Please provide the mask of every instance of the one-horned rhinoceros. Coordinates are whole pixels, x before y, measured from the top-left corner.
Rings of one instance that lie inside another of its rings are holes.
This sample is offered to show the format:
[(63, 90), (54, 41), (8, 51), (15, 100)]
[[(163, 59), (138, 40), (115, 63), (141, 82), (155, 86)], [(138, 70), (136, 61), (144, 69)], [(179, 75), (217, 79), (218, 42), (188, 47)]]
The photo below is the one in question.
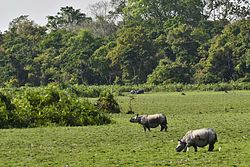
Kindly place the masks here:
[(217, 142), (217, 135), (215, 131), (213, 129), (209, 128), (204, 128), (202, 129), (192, 130), (188, 131), (182, 139), (178, 140), (178, 146), (176, 147), (176, 151), (179, 152), (183, 150), (183, 152), (186, 152), (188, 147), (194, 146), (195, 152), (197, 152), (197, 147), (204, 147), (207, 145), (209, 145), (209, 147), (208, 151), (213, 151), (215, 142)]
[(162, 131), (165, 129), (166, 132), (167, 128), (167, 119), (165, 115), (163, 114), (144, 115), (139, 115), (137, 114), (136, 116), (131, 118), (130, 121), (130, 122), (134, 123), (138, 123), (142, 125), (144, 129), (145, 132), (147, 128), (150, 132), (150, 128), (155, 128), (159, 126), (160, 124), (161, 128), (161, 132)]

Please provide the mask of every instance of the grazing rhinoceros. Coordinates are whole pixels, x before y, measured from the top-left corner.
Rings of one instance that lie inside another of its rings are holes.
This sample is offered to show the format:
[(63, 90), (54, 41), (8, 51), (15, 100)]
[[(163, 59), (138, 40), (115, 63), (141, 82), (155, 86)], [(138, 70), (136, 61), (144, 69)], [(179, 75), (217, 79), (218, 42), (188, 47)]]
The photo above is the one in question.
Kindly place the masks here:
[(162, 132), (165, 128), (165, 132), (167, 129), (167, 119), (165, 115), (163, 114), (146, 115), (139, 115), (137, 114), (136, 116), (131, 118), (130, 121), (130, 122), (134, 123), (138, 123), (142, 125), (144, 129), (145, 132), (147, 128), (150, 132), (150, 128), (155, 128), (160, 125), (161, 126), (161, 130)]
[(136, 94), (144, 94), (144, 90), (142, 89), (138, 90), (136, 90)]
[(207, 145), (209, 145), (209, 147), (208, 151), (213, 151), (215, 142), (217, 142), (217, 135), (215, 131), (213, 129), (209, 128), (204, 128), (202, 129), (192, 130), (188, 131), (182, 139), (178, 140), (179, 142), (177, 148), (176, 146), (176, 151), (179, 152), (183, 150), (183, 152), (186, 152), (188, 147), (193, 146), (195, 150), (196, 153), (197, 151), (197, 147), (203, 147)]
[(144, 90), (142, 89), (138, 89), (140, 90), (131, 90), (130, 93), (133, 94), (144, 94)]

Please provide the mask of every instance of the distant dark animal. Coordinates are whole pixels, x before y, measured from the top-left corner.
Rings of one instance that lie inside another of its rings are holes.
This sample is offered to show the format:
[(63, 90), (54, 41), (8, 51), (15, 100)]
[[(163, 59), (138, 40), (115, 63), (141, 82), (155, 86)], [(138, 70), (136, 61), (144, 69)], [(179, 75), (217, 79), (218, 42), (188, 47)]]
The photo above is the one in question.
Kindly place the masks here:
[(137, 90), (136, 93), (137, 94), (144, 94), (144, 90), (140, 89), (141, 90)]
[(130, 122), (134, 123), (138, 123), (142, 125), (144, 129), (145, 132), (147, 128), (150, 132), (150, 128), (155, 128), (159, 126), (160, 124), (161, 128), (161, 132), (162, 131), (165, 129), (166, 132), (167, 128), (167, 119), (165, 115), (163, 114), (144, 115), (139, 115), (137, 114), (136, 116), (131, 118), (130, 121)]
[(213, 129), (209, 128), (204, 128), (202, 129), (192, 130), (188, 131), (182, 139), (178, 140), (179, 141), (177, 147), (176, 146), (176, 151), (179, 152), (183, 150), (183, 152), (186, 152), (188, 147), (194, 146), (195, 152), (197, 152), (197, 147), (204, 147), (207, 145), (209, 145), (209, 147), (208, 151), (213, 151), (214, 147), (214, 145), (217, 141), (217, 135), (215, 131)]
[(138, 90), (131, 90), (130, 93), (133, 94), (144, 94), (144, 90), (142, 89)]
[(130, 92), (131, 94), (135, 94), (136, 92), (136, 90), (131, 90)]

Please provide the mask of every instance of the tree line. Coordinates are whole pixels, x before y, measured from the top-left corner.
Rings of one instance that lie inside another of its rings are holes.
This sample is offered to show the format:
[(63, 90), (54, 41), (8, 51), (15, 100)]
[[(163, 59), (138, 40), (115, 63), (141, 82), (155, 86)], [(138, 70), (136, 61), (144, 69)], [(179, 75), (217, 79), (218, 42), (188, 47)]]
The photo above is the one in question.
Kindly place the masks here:
[(46, 26), (39, 25), (30, 20), (29, 16), (23, 15), (11, 21), (8, 30), (0, 33), (0, 87), (16, 86), (41, 86), (54, 82), (70, 84), (103, 85), (117, 84), (124, 85), (148, 83), (155, 84), (179, 83), (186, 84), (203, 84), (235, 81), (250, 82), (250, 6), (247, 0), (156, 0), (152, 1), (144, 0), (113, 0), (109, 2), (102, 1), (90, 6), (91, 16), (88, 16), (80, 10), (69, 6), (61, 7), (59, 12), (53, 16), (47, 16), (47, 22)]

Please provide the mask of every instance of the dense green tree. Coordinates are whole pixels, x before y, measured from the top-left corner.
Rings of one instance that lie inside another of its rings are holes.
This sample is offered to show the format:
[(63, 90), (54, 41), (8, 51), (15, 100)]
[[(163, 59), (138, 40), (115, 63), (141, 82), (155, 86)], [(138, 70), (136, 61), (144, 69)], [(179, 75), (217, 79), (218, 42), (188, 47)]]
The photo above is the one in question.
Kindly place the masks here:
[(12, 67), (9, 70), (12, 79), (16, 79), (18, 85), (23, 85), (27, 83), (34, 85), (39, 85), (39, 81), (38, 76), (40, 75), (34, 65), (33, 60), (37, 55), (39, 51), (38, 50), (38, 45), (40, 40), (42, 39), (46, 32), (45, 28), (37, 25), (32, 21), (28, 19), (28, 16), (20, 16), (12, 21), (10, 24), (9, 29), (3, 36), (3, 44), (2, 46), (5, 52), (7, 62), (6, 67)]
[(171, 19), (178, 16), (182, 18), (183, 23), (187, 23), (193, 25), (195, 25), (201, 20), (202, 16), (203, 3), (199, 0), (168, 0), (170, 1), (162, 0), (156, 0), (152, 1), (146, 0), (128, 0), (128, 4), (126, 8), (125, 9), (126, 19), (129, 20), (135, 20), (138, 24), (142, 24), (146, 26), (147, 23), (150, 26), (155, 25), (153, 26), (158, 26), (161, 28), (168, 19)]
[(62, 81), (61, 74), (61, 69), (60, 65), (63, 63), (60, 56), (64, 51), (66, 48), (69, 38), (70, 38), (75, 34), (65, 30), (56, 30), (52, 32), (51, 32), (44, 37), (41, 41), (39, 45), (40, 54), (34, 59), (34, 61), (39, 69), (41, 74), (40, 76), (41, 84), (46, 85), (51, 82), (58, 82)]
[(167, 58), (163, 59), (162, 59), (159, 64), (153, 72), (153, 73), (148, 76), (148, 78), (147, 83), (152, 84), (159, 84), (178, 83), (193, 83), (193, 78), (192, 78), (194, 71), (189, 65), (182, 63), (179, 61), (178, 60), (173, 62)]
[(54, 16), (47, 16), (48, 21), (47, 26), (50, 30), (64, 29), (73, 30), (71, 29), (76, 29), (78, 25), (79, 26), (82, 27), (84, 23), (88, 22), (92, 20), (90, 17), (86, 17), (86, 14), (83, 13), (79, 10), (81, 9), (75, 9), (72, 7), (67, 6), (65, 7), (61, 7), (60, 12), (56, 13), (58, 14)]
[(102, 1), (89, 7), (94, 19), (87, 16), (78, 9), (76, 10), (72, 7), (62, 7), (55, 16), (48, 16), (47, 28), (37, 25), (26, 16), (20, 16), (11, 22), (8, 30), (0, 34), (0, 86), (18, 86), (29, 85), (33, 86), (46, 85), (52, 82), (79, 84), (136, 84), (146, 82), (156, 84), (175, 82), (186, 83), (198, 83), (225, 82), (233, 80), (250, 81), (250, 77), (249, 18), (249, 2), (244, 0), (168, 0), (157, 0), (153, 1), (145, 0), (111, 0), (110, 3)]
[(146, 79), (147, 75), (151, 73), (153, 69), (156, 65), (156, 60), (154, 59), (155, 51), (155, 50), (152, 45), (152, 41), (148, 38), (143, 28), (139, 27), (135, 27), (133, 28), (128, 28), (121, 30), (116, 41), (116, 45), (108, 54), (108, 55), (112, 61), (113, 66), (114, 65), (118, 65), (120, 68), (122, 74), (121, 78), (122, 78), (123, 83), (128, 83), (133, 84), (142, 83), (146, 81)]
[(193, 30), (193, 28), (192, 27), (185, 24), (183, 24), (174, 29), (168, 32), (167, 41), (170, 45), (172, 50), (175, 55), (175, 58), (179, 60), (182, 63), (192, 65), (196, 64), (199, 60), (199, 58), (197, 54), (197, 50), (199, 46), (199, 45), (195, 39), (192, 34)]
[(222, 34), (216, 37), (213, 42), (211, 47), (209, 50), (209, 56), (207, 62), (207, 71), (216, 77), (220, 81), (225, 81), (236, 80), (240, 78), (244, 78), (247, 74), (248, 76), (250, 71), (249, 62), (249, 53), (250, 45), (249, 47), (250, 39), (250, 20), (241, 20), (243, 21), (238, 21), (225, 27)]
[(4, 42), (3, 39), (3, 35), (0, 31), (0, 87), (3, 86), (4, 86), (4, 82), (8, 80), (10, 80), (11, 75), (7, 72), (11, 69), (6, 66), (8, 62), (7, 55), (6, 57), (5, 52), (3, 46), (2, 46)]
[(61, 70), (65, 76), (64, 75), (66, 81), (69, 80), (73, 82), (73, 83), (86, 84), (93, 84), (97, 82), (98, 82), (98, 78), (96, 78), (94, 73), (91, 67), (90, 58), (94, 51), (99, 48), (102, 44), (102, 40), (93, 36), (90, 31), (83, 29), (76, 34), (76, 35), (71, 37), (68, 41), (65, 51), (60, 55), (60, 58), (62, 62), (60, 66)]
[(110, 42), (107, 44), (102, 46), (95, 51), (91, 57), (90, 61), (91, 63), (91, 67), (97, 76), (98, 78), (98, 83), (107, 84), (112, 84), (114, 81), (116, 76), (119, 76), (119, 70), (117, 70), (117, 66), (111, 66), (112, 62), (110, 58), (108, 57), (108, 53), (114, 46), (115, 48), (115, 44), (114, 42)]

